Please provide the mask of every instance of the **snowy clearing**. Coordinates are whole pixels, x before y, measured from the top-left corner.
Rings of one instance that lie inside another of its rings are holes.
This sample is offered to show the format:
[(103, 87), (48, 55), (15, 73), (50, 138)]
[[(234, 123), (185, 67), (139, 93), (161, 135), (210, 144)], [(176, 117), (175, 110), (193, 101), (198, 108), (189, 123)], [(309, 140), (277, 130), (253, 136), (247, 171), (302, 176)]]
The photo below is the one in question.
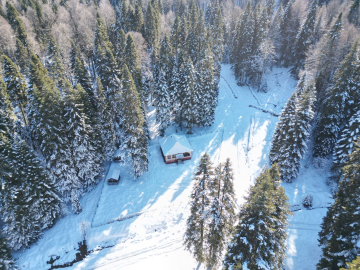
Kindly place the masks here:
[[(93, 191), (85, 195), (81, 200), (83, 211), (79, 216), (70, 213), (44, 234), (43, 238), (23, 252), (14, 254), (20, 269), (35, 270), (49, 269), (50, 265), (46, 263), (53, 254), (61, 257), (53, 265), (63, 264), (74, 260), (78, 244), (83, 238), (81, 224), (85, 224), (88, 250), (94, 250), (87, 258), (66, 269), (171, 269), (175, 270), (192, 269), (205, 269), (204, 265), (199, 265), (182, 246), (183, 238), (189, 213), (188, 201), (192, 186), (192, 174), (202, 154), (207, 150), (215, 165), (229, 157), (233, 164), (237, 201), (240, 205), (243, 201), (243, 196), (261, 169), (266, 164), (272, 136), (277, 119), (273, 114), (279, 114), (295, 88), (296, 82), (290, 77), (287, 68), (274, 68), (272, 73), (267, 76), (269, 93), (256, 93), (245, 87), (238, 87), (229, 65), (223, 65), (221, 74), (219, 100), (214, 125), (209, 128), (194, 128), (195, 133), (187, 137), (194, 151), (192, 159), (181, 165), (165, 164), (160, 151), (155, 120), (155, 108), (149, 111), (149, 122), (152, 140), (149, 146), (149, 171), (134, 182), (126, 166), (121, 166), (121, 179), (119, 185), (110, 186), (101, 181)], [(318, 246), (317, 237), (322, 219), (331, 203), (330, 190), (325, 183), (326, 170), (316, 169), (305, 159), (299, 175), (292, 184), (283, 184), (295, 212), (290, 221), (286, 270), (314, 269), (320, 257), (321, 250)], [(301, 204), (303, 198), (310, 193), (314, 196), (313, 209), (308, 211)], [(166, 131), (167, 135), (176, 132), (175, 127), (171, 127)], [(186, 133), (178, 128), (178, 134)]]

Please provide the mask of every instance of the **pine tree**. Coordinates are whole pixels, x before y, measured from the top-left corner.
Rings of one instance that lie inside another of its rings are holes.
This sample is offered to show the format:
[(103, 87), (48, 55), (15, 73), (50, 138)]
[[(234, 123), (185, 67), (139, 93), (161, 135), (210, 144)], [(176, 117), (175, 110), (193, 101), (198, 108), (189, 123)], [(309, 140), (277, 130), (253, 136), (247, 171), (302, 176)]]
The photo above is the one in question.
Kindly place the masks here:
[(182, 110), (182, 121), (183, 121), (188, 133), (192, 134), (192, 128), (198, 123), (199, 115), (196, 107), (196, 103), (199, 99), (199, 89), (195, 86), (197, 86), (197, 78), (195, 69), (190, 58), (188, 58), (185, 67), (185, 82), (184, 97), (181, 110)]
[(289, 1), (285, 8), (283, 17), (281, 21), (280, 28), (281, 45), (280, 48), (280, 62), (284, 64), (286, 68), (291, 64), (292, 54), (292, 50), (297, 36), (298, 30), (300, 26), (300, 22), (293, 14), (292, 7), (293, 1)]
[(252, 14), (250, 1), (249, 1), (244, 12), (241, 17), (239, 21), (236, 29), (236, 33), (234, 37), (233, 46), (231, 54), (233, 59), (233, 63), (232, 68), (234, 70), (234, 74), (237, 80), (238, 80), (238, 84), (242, 85), (246, 82), (249, 60), (251, 54), (253, 42), (252, 40), (253, 36), (253, 27), (254, 23)]
[(293, 49), (293, 60), (294, 66), (291, 71), (296, 77), (300, 70), (304, 68), (304, 63), (307, 51), (314, 41), (314, 34), (317, 11), (317, 4), (318, 6), (317, 0), (315, 0), (311, 5), (308, 12), (305, 20), (301, 26), (298, 35), (297, 35)]
[(58, 46), (53, 38), (52, 39), (50, 36), (47, 50), (47, 54), (46, 67), (49, 71), (49, 75), (55, 83), (58, 89), (59, 89), (61, 93), (63, 90), (66, 78), (65, 77), (65, 69), (62, 62)]
[(360, 136), (360, 111), (357, 111), (356, 114), (351, 117), (348, 124), (347, 124), (338, 140), (335, 145), (333, 153), (333, 162), (332, 171), (336, 176), (340, 177), (340, 170), (348, 160), (350, 155), (354, 150), (354, 144), (356, 141), (358, 136)]
[(355, 151), (351, 154), (350, 159), (346, 166), (343, 169), (344, 176), (341, 182), (340, 182), (338, 191), (336, 194), (334, 203), (328, 211), (321, 226), (322, 230), (319, 234), (319, 243), (322, 248), (323, 254), (317, 266), (317, 269), (338, 269), (341, 267), (345, 267), (347, 262), (354, 260), (359, 253), (360, 249), (358, 245), (356, 245), (359, 240), (360, 230), (360, 201), (359, 178), (358, 176), (360, 171), (359, 168), (360, 161), (359, 150), (359, 140), (355, 147)]
[(14, 106), (19, 106), (21, 111), (24, 123), (27, 125), (27, 120), (26, 113), (25, 109), (27, 104), (27, 88), (25, 80), (23, 76), (18, 69), (15, 64), (11, 61), (9, 57), (3, 55), (4, 63), (4, 80), (7, 85), (7, 90), (9, 94), (11, 100)]
[(115, 27), (115, 31), (113, 44), (114, 50), (114, 56), (116, 60), (119, 67), (123, 67), (122, 66), (125, 61), (125, 53), (126, 39), (126, 35), (122, 29), (116, 23)]
[(224, 262), (224, 269), (243, 269), (245, 266), (250, 269), (282, 269), (284, 263), (286, 248), (286, 240), (287, 236), (286, 229), (288, 224), (287, 219), (291, 213), (287, 201), (284, 188), (280, 186), (280, 171), (275, 163), (271, 168), (261, 173), (256, 180), (255, 186), (251, 187), (245, 203), (241, 208), (239, 216), (239, 223), (236, 228), (235, 233), (228, 247)]
[[(0, 269), (3, 270), (16, 270), (18, 269), (14, 262), (12, 258), (11, 250), (10, 249), (7, 245), (7, 240), (3, 237), (0, 234)], [(1, 4), (0, 6), (1, 8)]]
[(208, 48), (205, 53), (205, 56), (200, 65), (200, 69), (198, 72), (198, 77), (197, 81), (199, 92), (200, 92), (197, 106), (199, 109), (199, 115), (198, 117), (200, 126), (210, 126), (213, 124), (215, 116), (215, 110), (217, 103), (218, 94), (215, 80), (215, 76), (213, 56), (211, 50)]
[(149, 2), (146, 14), (145, 19), (144, 29), (145, 37), (151, 48), (156, 48), (159, 41), (160, 33), (160, 28), (159, 11), (156, 7), (154, 8), (152, 4), (152, 2)]
[(135, 25), (134, 26), (134, 31), (139, 32), (143, 34), (144, 34), (144, 21), (142, 8), (142, 4), (140, 0), (138, 0), (136, 3), (135, 7), (134, 18)]
[(342, 13), (340, 13), (336, 21), (331, 27), (330, 31), (326, 35), (326, 39), (318, 59), (317, 67), (316, 80), (317, 98), (319, 102), (323, 102), (328, 86), (335, 80), (335, 70), (337, 69), (341, 59), (339, 59), (338, 51), (341, 33), (343, 29)]
[(17, 63), (20, 68), (22, 74), (27, 75), (28, 75), (29, 68), (28, 65), (29, 52), (28, 51), (22, 42), (17, 38), (16, 41), (15, 45), (16, 45), (15, 55), (16, 61)]
[(100, 131), (99, 135), (101, 139), (101, 147), (99, 147), (105, 160), (109, 160), (112, 156), (116, 148), (115, 145), (116, 140), (114, 124), (112, 118), (111, 113), (107, 104), (105, 96), (103, 87), (99, 78), (97, 78), (97, 88), (98, 98), (97, 119), (95, 129)]
[(131, 35), (129, 34), (128, 34), (125, 47), (124, 58), (124, 63), (127, 65), (130, 72), (134, 80), (135, 85), (141, 97), (143, 96), (143, 95), (142, 75), (138, 54), (135, 43)]
[(16, 38), (17, 38), (22, 42), (25, 47), (27, 46), (27, 34), (23, 22), (20, 17), (20, 15), (17, 11), (15, 7), (8, 1), (6, 3), (7, 14), (6, 12), (6, 18), (14, 30), (16, 34)]
[(125, 63), (123, 70), (123, 90), (121, 100), (121, 106), (122, 114), (121, 125), (123, 132), (122, 144), (121, 146), (123, 158), (122, 160), (130, 160), (134, 171), (134, 176), (138, 177), (148, 170), (148, 159), (147, 155), (148, 151), (147, 139), (143, 129), (145, 122), (144, 116), (141, 110), (141, 105), (140, 98), (129, 70)]
[(25, 142), (16, 142), (12, 144), (7, 161), (8, 162), (7, 171), (8, 176), (5, 180), (5, 190), (1, 193), (2, 207), (0, 212), (5, 222), (5, 226), (3, 231), (8, 240), (9, 246), (15, 250), (25, 247), (34, 242), (42, 235), (41, 231), (52, 226), (60, 214), (60, 200), (54, 192), (55, 188), (40, 163), (31, 149), (27, 146)]
[[(276, 125), (271, 144), (271, 148), (269, 153), (269, 157), (271, 164), (276, 163), (279, 159), (281, 155), (280, 150), (283, 144), (287, 137), (287, 133), (286, 133), (289, 129), (291, 124), (292, 124), (295, 113), (296, 107), (296, 101), (298, 94), (299, 96), (299, 91), (294, 90), (296, 91), (292, 94), (280, 115), (279, 121)], [(301, 92), (303, 85), (300, 84), (301, 80), (304, 84), (304, 78), (303, 76), (299, 82), (298, 81), (298, 86), (301, 86)]]
[(210, 196), (212, 200), (211, 206), (209, 210), (210, 219), (206, 233), (206, 242), (207, 250), (205, 259), (208, 267), (213, 267), (218, 265), (222, 258), (222, 252), (225, 244), (233, 229), (233, 225), (235, 221), (235, 213), (234, 211), (236, 207), (234, 197), (235, 197), (233, 185), (233, 174), (230, 159), (227, 159), (225, 165), (219, 164), (215, 169), (215, 175), (210, 184), (210, 188), (211, 192)]
[(165, 75), (161, 71), (158, 86), (159, 90), (157, 91), (156, 100), (155, 107), (156, 105), (156, 121), (159, 125), (160, 136), (164, 136), (165, 131), (166, 129), (170, 124), (170, 104), (168, 90), (167, 81), (166, 83)]
[(210, 203), (209, 184), (214, 174), (213, 170), (213, 166), (209, 156), (206, 152), (201, 158), (193, 179), (194, 183), (193, 189), (191, 195), (191, 205), (190, 209), (191, 213), (187, 221), (187, 229), (185, 235), (184, 246), (185, 244), (186, 249), (190, 251), (198, 262), (202, 262), (205, 260), (206, 252), (205, 240), (206, 230), (206, 222), (208, 218), (209, 212), (208, 214)]
[(350, 51), (346, 56), (334, 76), (334, 85), (327, 94), (324, 105), (321, 110), (321, 118), (317, 129), (318, 131), (315, 138), (314, 156), (324, 157), (331, 153), (340, 133), (342, 125), (347, 122), (354, 113), (355, 107), (359, 99), (359, 93), (357, 93), (359, 62), (357, 51), (358, 43), (355, 42)]
[(350, 23), (354, 23), (355, 25), (359, 25), (359, 11), (360, 1), (358, 0), (353, 0), (351, 5), (350, 7), (350, 11), (348, 15), (348, 19)]
[(296, 107), (295, 114), (292, 118), (291, 123), (286, 133), (286, 139), (279, 143), (281, 144), (279, 157), (277, 160), (283, 180), (287, 182), (291, 182), (298, 175), (301, 164), (300, 161), (303, 157), (307, 149), (306, 142), (310, 134), (310, 122), (314, 116), (313, 109), (315, 98), (315, 90), (313, 85), (309, 85), (300, 95), (296, 101)]

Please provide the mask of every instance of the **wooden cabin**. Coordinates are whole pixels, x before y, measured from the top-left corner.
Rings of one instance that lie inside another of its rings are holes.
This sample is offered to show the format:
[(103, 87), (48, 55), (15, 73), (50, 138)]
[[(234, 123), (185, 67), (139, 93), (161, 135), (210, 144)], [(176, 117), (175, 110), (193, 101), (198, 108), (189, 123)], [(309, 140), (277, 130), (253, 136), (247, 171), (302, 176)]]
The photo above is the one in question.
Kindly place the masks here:
[(191, 159), (192, 154), (193, 150), (190, 144), (185, 136), (173, 134), (171, 135), (163, 138), (159, 140), (160, 146), (164, 160), (166, 164), (173, 163), (180, 161), (188, 160)]
[(116, 162), (112, 162), (109, 169), (106, 179), (108, 185), (118, 185), (120, 180), (120, 164)]

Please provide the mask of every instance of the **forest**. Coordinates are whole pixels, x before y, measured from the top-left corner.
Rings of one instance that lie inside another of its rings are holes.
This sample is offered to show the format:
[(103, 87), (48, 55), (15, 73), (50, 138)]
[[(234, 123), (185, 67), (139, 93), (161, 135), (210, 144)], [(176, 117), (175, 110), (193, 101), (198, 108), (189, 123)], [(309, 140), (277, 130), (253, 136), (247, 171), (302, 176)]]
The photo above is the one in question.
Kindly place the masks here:
[[(121, 159), (131, 165), (131, 173), (134, 181), (148, 171), (150, 134), (147, 113), (149, 106), (155, 107), (160, 137), (171, 125), (191, 135), (197, 127), (208, 127), (213, 124), (217, 105), (222, 64), (230, 64), (238, 85), (260, 92), (272, 91), (263, 78), (275, 67), (286, 67), (297, 81), (297, 86), (282, 111), (272, 138), (268, 168), (264, 168), (250, 189), (240, 210), (235, 212), (231, 160), (214, 168), (207, 154), (203, 155), (194, 177), (195, 182), (184, 244), (197, 260), (215, 268), (221, 265), (225, 269), (282, 269), (284, 264), (287, 221), (291, 214), (281, 182), (291, 183), (298, 176), (304, 154), (311, 153), (313, 163), (320, 167), (331, 162), (331, 176), (326, 180), (332, 191), (334, 201), (323, 220), (318, 240), (323, 254), (316, 269), (358, 269), (360, 265), (360, 76), (359, 42), (360, 34), (360, 0), (73, 0), (0, 0), (0, 269), (18, 269), (11, 252), (27, 249), (71, 209), (76, 215), (82, 212), (81, 197), (95, 188), (104, 172), (104, 162), (112, 160), (115, 150), (120, 149)], [(312, 198), (308, 196), (303, 204), (311, 207)]]

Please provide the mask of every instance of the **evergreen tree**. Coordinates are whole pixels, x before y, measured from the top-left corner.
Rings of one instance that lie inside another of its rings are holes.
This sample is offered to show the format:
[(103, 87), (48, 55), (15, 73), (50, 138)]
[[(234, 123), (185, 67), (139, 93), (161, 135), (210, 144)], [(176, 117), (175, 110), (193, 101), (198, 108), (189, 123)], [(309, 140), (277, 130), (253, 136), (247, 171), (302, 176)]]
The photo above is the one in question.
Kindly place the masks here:
[(28, 75), (29, 67), (28, 63), (29, 53), (28, 51), (22, 42), (17, 38), (16, 41), (15, 45), (16, 45), (15, 55), (16, 61), (21, 70), (21, 73), (25, 75)]
[(49, 37), (49, 41), (47, 51), (47, 57), (46, 66), (49, 72), (49, 75), (55, 83), (60, 92), (64, 91), (64, 86), (66, 78), (65, 77), (65, 69), (62, 62), (58, 46), (55, 41), (52, 37)]
[[(289, 130), (290, 125), (292, 124), (295, 113), (296, 107), (296, 101), (298, 94), (299, 96), (299, 91), (295, 90), (296, 91), (292, 94), (280, 115), (279, 121), (276, 125), (271, 144), (270, 152), (269, 153), (269, 157), (271, 164), (276, 163), (279, 159), (281, 154), (280, 150), (283, 145), (283, 142), (287, 139), (287, 135), (286, 131)], [(303, 76), (298, 84), (298, 86), (304, 87), (300, 84), (301, 80), (304, 84), (304, 78)]]
[[(11, 250), (10, 249), (7, 245), (7, 240), (3, 237), (0, 234), (0, 269), (3, 270), (16, 270), (18, 269), (15, 264), (12, 258)], [(0, 6), (1, 8), (1, 4)]]
[(313, 85), (309, 85), (300, 95), (296, 101), (296, 105), (295, 114), (292, 118), (288, 129), (286, 131), (286, 138), (280, 142), (281, 147), (279, 151), (280, 153), (277, 160), (283, 180), (290, 183), (298, 174), (300, 166), (301, 166), (300, 161), (303, 157), (307, 149), (306, 142), (310, 134), (310, 122), (314, 116), (313, 109), (315, 98), (314, 88)]
[(101, 139), (101, 147), (100, 147), (104, 160), (108, 160), (112, 157), (114, 152), (116, 148), (115, 145), (116, 139), (114, 125), (112, 118), (111, 113), (107, 104), (103, 87), (99, 78), (97, 78), (97, 90), (98, 96), (97, 119), (95, 129), (100, 131), (99, 135)]
[(25, 80), (23, 76), (18, 69), (15, 64), (11, 61), (9, 57), (3, 55), (4, 63), (4, 80), (7, 85), (7, 90), (9, 94), (11, 100), (14, 106), (19, 106), (22, 114), (25, 125), (27, 125), (27, 119), (25, 110), (27, 103), (27, 88)]
[(184, 124), (187, 129), (187, 132), (191, 134), (193, 126), (197, 125), (198, 123), (199, 116), (196, 104), (199, 99), (199, 90), (196, 83), (197, 79), (196, 72), (194, 67), (190, 58), (188, 58), (185, 67), (185, 80), (184, 97), (181, 110), (182, 112), (182, 120)]
[(354, 144), (356, 141), (358, 136), (360, 136), (360, 111), (358, 111), (351, 117), (349, 122), (342, 132), (342, 134), (339, 138), (335, 145), (333, 153), (333, 163), (332, 170), (336, 177), (341, 174), (340, 170), (348, 160), (349, 156), (354, 150)]
[(309, 47), (313, 44), (314, 40), (314, 34), (317, 10), (317, 0), (315, 0), (310, 7), (305, 20), (300, 28), (300, 30), (296, 38), (295, 43), (293, 49), (293, 57), (294, 67), (292, 68), (292, 72), (296, 77), (300, 70), (304, 68), (304, 64), (306, 53)]
[(17, 11), (15, 7), (8, 1), (6, 3), (7, 14), (6, 12), (6, 18), (14, 30), (17, 38), (23, 43), (26, 48), (27, 45), (27, 35), (26, 30), (24, 26), (23, 22), (20, 17), (20, 15)]
[(316, 80), (317, 98), (319, 102), (323, 102), (328, 86), (336, 79), (334, 75), (336, 74), (335, 72), (338, 67), (338, 63), (342, 60), (339, 59), (338, 51), (340, 38), (343, 27), (342, 17), (342, 13), (340, 13), (336, 21), (331, 27), (330, 31), (326, 35), (326, 39), (318, 59), (316, 76)]
[(159, 40), (160, 34), (160, 28), (159, 11), (156, 7), (154, 8), (152, 4), (152, 2), (149, 2), (146, 14), (145, 19), (144, 29), (145, 37), (151, 48), (156, 48)]
[(127, 65), (130, 72), (134, 80), (135, 85), (141, 97), (143, 96), (143, 95), (142, 75), (138, 54), (135, 43), (131, 35), (129, 34), (128, 34), (126, 42), (124, 57), (124, 63)]
[(122, 29), (118, 29), (120, 28), (118, 26), (115, 31), (115, 37), (113, 42), (114, 52), (114, 56), (116, 60), (119, 67), (121, 67), (125, 61), (125, 53), (126, 39), (126, 35)]
[(1, 194), (2, 207), (0, 212), (5, 222), (5, 226), (3, 231), (8, 240), (9, 246), (15, 250), (25, 247), (34, 242), (41, 236), (41, 231), (52, 226), (60, 214), (60, 200), (54, 192), (55, 188), (40, 163), (31, 149), (27, 146), (25, 142), (16, 142), (12, 144), (7, 160), (8, 164), (7, 169), (7, 176), (5, 180), (5, 189)]
[(148, 170), (148, 159), (147, 155), (148, 151), (147, 139), (143, 129), (145, 122), (144, 116), (141, 110), (141, 105), (140, 98), (129, 70), (125, 63), (123, 70), (123, 90), (121, 100), (121, 108), (122, 112), (121, 125), (123, 133), (121, 148), (122, 150), (123, 160), (130, 160), (134, 170), (134, 176), (138, 177)]
[(170, 105), (167, 82), (163, 73), (164, 72), (160, 72), (159, 84), (158, 85), (159, 90), (157, 91), (156, 100), (155, 107), (156, 105), (156, 121), (160, 126), (159, 125), (160, 136), (164, 136), (165, 131), (166, 129), (170, 124)]
[(245, 203), (241, 208), (239, 216), (239, 223), (236, 228), (235, 233), (228, 247), (224, 262), (224, 269), (243, 269), (245, 266), (250, 269), (282, 269), (284, 263), (286, 248), (286, 240), (287, 236), (286, 229), (288, 224), (287, 219), (291, 213), (287, 201), (284, 188), (280, 186), (280, 171), (275, 163), (271, 168), (262, 172), (256, 180), (255, 185), (251, 187)]
[(356, 25), (359, 25), (359, 11), (360, 1), (358, 0), (353, 0), (351, 5), (350, 7), (350, 11), (348, 15), (348, 19), (350, 23), (352, 23)]
[(357, 93), (359, 62), (357, 51), (358, 43), (355, 42), (350, 51), (346, 56), (334, 76), (334, 85), (327, 95), (321, 111), (321, 118), (317, 129), (318, 131), (315, 138), (314, 156), (324, 157), (331, 153), (337, 140), (344, 122), (348, 122), (350, 117), (353, 115), (356, 105), (359, 100), (359, 93)]
[(138, 0), (136, 3), (135, 7), (134, 18), (134, 31), (139, 32), (143, 34), (144, 34), (144, 21), (142, 8), (142, 4), (140, 0)]
[(210, 126), (213, 124), (215, 116), (215, 110), (217, 103), (218, 94), (217, 91), (217, 87), (215, 81), (215, 72), (213, 67), (214, 65), (212, 51), (208, 48), (205, 53), (205, 56), (200, 65), (200, 69), (198, 73), (198, 77), (197, 81), (198, 87), (200, 93), (199, 98), (197, 105), (199, 109), (199, 114), (198, 118), (200, 126)]
[(238, 84), (242, 85), (246, 82), (249, 60), (251, 54), (253, 42), (252, 40), (253, 36), (253, 27), (254, 23), (251, 10), (251, 2), (249, 1), (244, 12), (241, 17), (239, 21), (236, 29), (236, 33), (234, 37), (232, 52), (231, 53), (233, 61), (232, 69), (234, 70), (234, 74), (237, 80), (238, 80)]
[(235, 202), (235, 197), (233, 185), (233, 176), (232, 167), (229, 157), (224, 165), (221, 164), (216, 167), (215, 171), (215, 175), (210, 185), (211, 192), (210, 196), (213, 200), (210, 209), (209, 208), (210, 219), (206, 233), (206, 244), (207, 248), (206, 257), (206, 262), (209, 267), (214, 267), (222, 260), (222, 252), (225, 244), (233, 229), (233, 225), (235, 221), (235, 213), (234, 211), (236, 207)]
[(359, 178), (358, 176), (360, 172), (359, 167), (360, 161), (359, 140), (355, 147), (355, 151), (351, 154), (350, 159), (346, 166), (343, 169), (344, 176), (341, 182), (340, 182), (338, 191), (336, 194), (334, 203), (328, 211), (321, 226), (322, 230), (319, 234), (319, 243), (322, 248), (323, 254), (317, 266), (317, 269), (338, 269), (341, 267), (345, 267), (347, 262), (354, 260), (359, 253), (360, 249), (357, 243), (359, 241), (360, 229), (360, 201)]
[(297, 36), (298, 30), (300, 26), (300, 22), (293, 14), (292, 7), (293, 1), (289, 1), (285, 8), (283, 17), (282, 18), (280, 26), (280, 37), (281, 42), (280, 51), (280, 62), (284, 64), (286, 68), (291, 64), (292, 54), (292, 50)]
[(209, 156), (206, 152), (201, 158), (193, 179), (194, 183), (193, 189), (191, 195), (191, 205), (190, 209), (191, 213), (187, 221), (187, 229), (185, 235), (184, 245), (186, 246), (186, 249), (190, 251), (198, 262), (202, 262), (205, 260), (206, 252), (205, 240), (206, 232), (206, 220), (208, 219), (210, 202), (209, 186), (211, 179), (214, 175), (212, 163)]

